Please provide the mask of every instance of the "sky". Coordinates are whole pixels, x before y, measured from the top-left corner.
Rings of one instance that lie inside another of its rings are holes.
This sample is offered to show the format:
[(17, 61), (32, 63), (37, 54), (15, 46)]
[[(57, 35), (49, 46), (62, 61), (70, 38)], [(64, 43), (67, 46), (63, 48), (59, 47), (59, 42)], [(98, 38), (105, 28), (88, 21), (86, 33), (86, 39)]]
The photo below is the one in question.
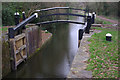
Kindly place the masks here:
[(119, 2), (120, 0), (0, 0), (2, 2)]

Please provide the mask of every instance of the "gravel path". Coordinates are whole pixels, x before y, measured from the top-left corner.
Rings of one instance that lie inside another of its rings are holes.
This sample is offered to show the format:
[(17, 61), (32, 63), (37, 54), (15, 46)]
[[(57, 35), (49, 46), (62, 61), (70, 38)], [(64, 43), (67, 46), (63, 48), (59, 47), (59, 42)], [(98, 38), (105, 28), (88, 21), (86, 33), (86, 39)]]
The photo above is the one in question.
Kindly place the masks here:
[(102, 16), (96, 16), (99, 18), (103, 20), (105, 20), (115, 24), (118, 24), (118, 22), (119, 21), (115, 20), (108, 19)]
[(89, 33), (91, 34), (84, 34), (83, 36), (83, 40), (82, 38), (81, 43), (76, 55), (73, 61), (71, 69), (67, 77), (68, 78), (92, 78), (92, 71), (89, 71), (85, 70), (87, 66), (86, 60), (87, 61), (88, 60), (90, 55), (89, 50), (89, 46), (87, 45), (91, 43), (87, 41), (94, 33), (98, 33), (102, 31), (95, 30), (91, 32)]

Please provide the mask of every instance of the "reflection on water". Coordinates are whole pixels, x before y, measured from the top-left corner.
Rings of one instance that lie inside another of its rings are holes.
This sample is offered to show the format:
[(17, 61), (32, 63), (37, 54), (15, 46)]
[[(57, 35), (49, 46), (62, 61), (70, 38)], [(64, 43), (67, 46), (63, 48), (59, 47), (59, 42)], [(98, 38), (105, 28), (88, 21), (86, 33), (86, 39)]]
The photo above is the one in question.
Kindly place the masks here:
[[(55, 29), (50, 30), (53, 34), (53, 36), (40, 51), (24, 64), (15, 72), (10, 73), (7, 77), (18, 78), (58, 78), (56, 77), (64, 78), (66, 77), (70, 69), (71, 64), (77, 51), (78, 47), (78, 30), (83, 26), (79, 24), (71, 24), (63, 23), (59, 23), (56, 27)], [(78, 19), (79, 21), (79, 18)]]

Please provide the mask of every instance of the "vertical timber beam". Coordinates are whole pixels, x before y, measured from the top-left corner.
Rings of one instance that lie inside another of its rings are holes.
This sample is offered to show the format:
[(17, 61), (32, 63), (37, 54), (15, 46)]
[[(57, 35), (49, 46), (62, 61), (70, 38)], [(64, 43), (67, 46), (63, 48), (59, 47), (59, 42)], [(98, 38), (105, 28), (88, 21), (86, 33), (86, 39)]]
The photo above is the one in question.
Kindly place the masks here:
[(11, 63), (11, 68), (12, 70), (16, 70), (17, 69), (16, 64), (16, 59), (15, 55), (14, 46), (15, 44), (14, 39), (10, 39), (10, 51)]

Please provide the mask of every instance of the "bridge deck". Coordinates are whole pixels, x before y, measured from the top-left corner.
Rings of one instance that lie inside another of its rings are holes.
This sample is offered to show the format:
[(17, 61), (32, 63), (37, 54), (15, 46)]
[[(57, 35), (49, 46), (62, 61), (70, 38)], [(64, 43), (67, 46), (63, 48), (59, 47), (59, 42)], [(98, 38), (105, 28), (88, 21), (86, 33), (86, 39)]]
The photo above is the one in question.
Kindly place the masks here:
[(52, 20), (54, 21), (50, 21), (40, 22), (36, 24), (39, 25), (45, 24), (56, 23), (61, 22), (72, 23), (79, 24), (86, 25), (84, 24), (86, 23), (77, 21), (71, 20)]

